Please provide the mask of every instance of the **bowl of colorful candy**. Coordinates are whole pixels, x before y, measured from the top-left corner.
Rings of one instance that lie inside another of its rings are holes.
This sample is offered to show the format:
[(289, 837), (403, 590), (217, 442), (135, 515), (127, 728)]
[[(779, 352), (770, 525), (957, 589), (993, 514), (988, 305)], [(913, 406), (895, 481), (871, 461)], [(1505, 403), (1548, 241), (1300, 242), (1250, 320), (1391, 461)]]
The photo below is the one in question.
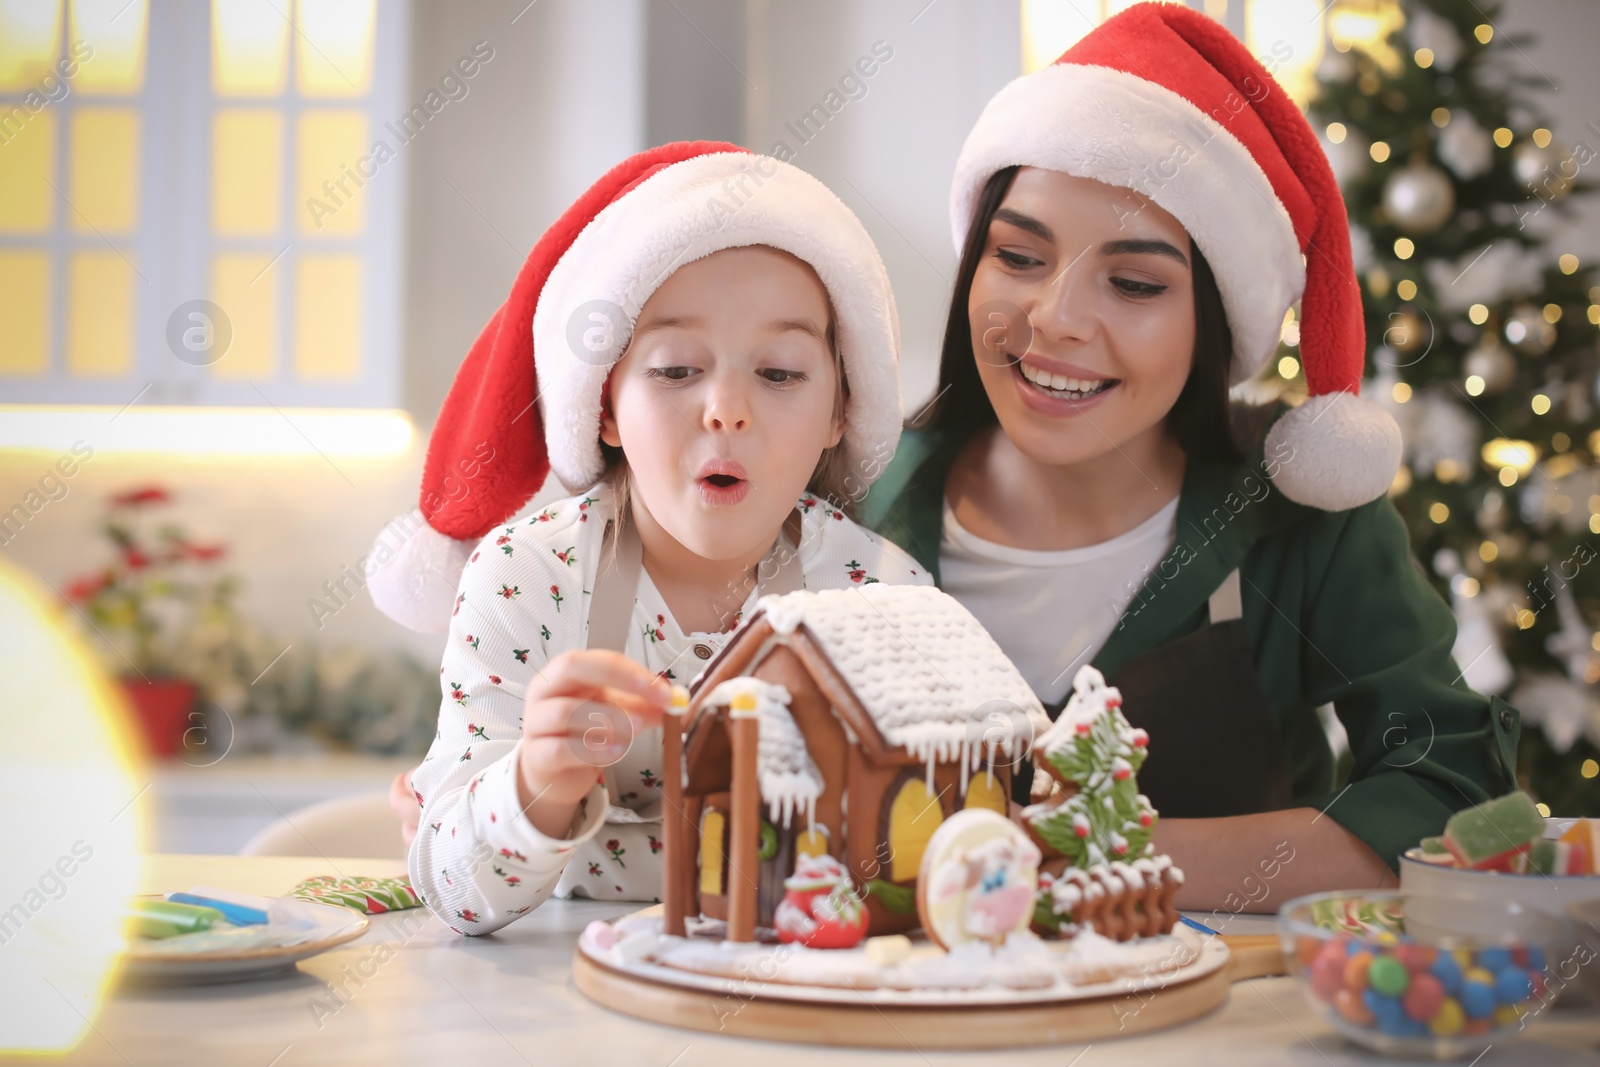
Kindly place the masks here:
[(1572, 943), (1572, 925), (1566, 918), (1508, 900), (1374, 891), (1342, 891), (1301, 897), (1287, 902), (1279, 912), (1280, 939), (1285, 955), (1313, 1007), (1344, 1037), (1385, 1054), (1445, 1059), (1462, 1056), (1517, 1035), (1548, 1006), (1550, 961), (1561, 957)]

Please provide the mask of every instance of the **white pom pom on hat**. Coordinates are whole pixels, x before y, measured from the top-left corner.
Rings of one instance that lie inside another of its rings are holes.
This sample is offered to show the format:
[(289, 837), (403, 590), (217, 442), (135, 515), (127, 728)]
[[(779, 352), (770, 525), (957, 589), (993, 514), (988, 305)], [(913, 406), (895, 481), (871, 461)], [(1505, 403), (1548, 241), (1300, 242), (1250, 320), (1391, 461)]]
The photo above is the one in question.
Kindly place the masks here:
[(413, 630), (445, 631), (455, 610), (460, 574), (478, 540), (514, 516), (539, 490), (552, 470), (570, 493), (593, 486), (605, 470), (599, 437), (604, 386), (648, 297), (681, 265), (725, 249), (761, 245), (788, 252), (812, 267), (828, 293), (849, 391), (842, 448), (863, 482), (870, 482), (894, 452), (901, 425), (898, 321), (887, 271), (868, 233), (853, 213), (816, 178), (780, 160), (722, 142), (676, 142), (631, 156), (599, 179), (546, 231), (527, 258), (507, 299), (478, 337), (459, 369), (430, 437), (418, 508), (390, 524), (374, 546), (369, 591), (380, 610)]
[(963, 247), (982, 191), (994, 173), (1012, 166), (1034, 166), (1134, 189), (1182, 222), (1213, 270), (1234, 340), (1229, 383), (1238, 384), (1258, 372), (1276, 349), (1285, 312), (1299, 299), (1302, 306), (1299, 352), (1312, 398), (1279, 420), (1268, 437), (1268, 448), (1283, 448), (1274, 483), (1292, 500), (1326, 510), (1343, 510), (1376, 499), (1390, 487), (1401, 460), (1400, 432), (1389, 413), (1358, 396), (1366, 352), (1363, 314), (1343, 198), (1318, 138), (1298, 108), (1230, 30), (1201, 13), (1173, 3), (1139, 3), (1105, 21), (1047, 68), (1011, 81), (988, 103), (958, 157), (949, 205), (957, 251)]

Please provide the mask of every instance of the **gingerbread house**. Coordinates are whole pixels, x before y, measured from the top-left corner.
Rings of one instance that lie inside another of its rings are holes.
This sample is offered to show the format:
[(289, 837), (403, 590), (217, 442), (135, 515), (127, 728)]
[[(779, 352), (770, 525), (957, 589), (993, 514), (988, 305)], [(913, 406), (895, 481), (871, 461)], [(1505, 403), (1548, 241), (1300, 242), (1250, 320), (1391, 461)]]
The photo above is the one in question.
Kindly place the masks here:
[(843, 863), (867, 905), (872, 935), (916, 928), (915, 886), (928, 840), (945, 818), (964, 808), (1008, 809), (1012, 768), (1050, 723), (1039, 700), (982, 625), (954, 599), (932, 587), (875, 586), (768, 597), (701, 674), (687, 707), (676, 709), (665, 730), (664, 905), (666, 933), (681, 935), (690, 916), (725, 920), (728, 941), (750, 941), (760, 926), (769, 928), (798, 856), (830, 854)]

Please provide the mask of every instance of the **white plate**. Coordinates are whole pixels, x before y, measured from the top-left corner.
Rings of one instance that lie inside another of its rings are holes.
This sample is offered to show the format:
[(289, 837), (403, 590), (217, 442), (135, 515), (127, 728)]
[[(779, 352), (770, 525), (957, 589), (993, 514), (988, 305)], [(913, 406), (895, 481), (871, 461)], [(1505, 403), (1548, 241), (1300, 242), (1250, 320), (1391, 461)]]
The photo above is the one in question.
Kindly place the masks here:
[(270, 976), (293, 968), (296, 963), (358, 938), (368, 929), (370, 922), (367, 916), (344, 907), (317, 901), (304, 901), (309, 905), (328, 910), (326, 933), (295, 945), (205, 953), (181, 954), (128, 951), (123, 958), (123, 976), (139, 981), (168, 983), (235, 982)]

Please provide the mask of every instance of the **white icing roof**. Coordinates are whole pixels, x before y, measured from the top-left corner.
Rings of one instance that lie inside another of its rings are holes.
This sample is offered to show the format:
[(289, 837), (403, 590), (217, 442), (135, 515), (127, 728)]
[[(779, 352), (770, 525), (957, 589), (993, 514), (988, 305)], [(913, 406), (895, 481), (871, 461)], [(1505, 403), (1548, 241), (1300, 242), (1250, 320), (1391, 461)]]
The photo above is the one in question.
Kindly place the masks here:
[(929, 763), (960, 759), (964, 768), (977, 766), (996, 749), (1011, 759), (1028, 753), (1034, 738), (1051, 725), (1038, 698), (983, 626), (955, 599), (933, 587), (872, 584), (857, 588), (798, 592), (762, 598), (752, 619), (764, 614), (779, 635), (791, 635), (803, 626), (850, 686), (889, 744), (904, 747)]

